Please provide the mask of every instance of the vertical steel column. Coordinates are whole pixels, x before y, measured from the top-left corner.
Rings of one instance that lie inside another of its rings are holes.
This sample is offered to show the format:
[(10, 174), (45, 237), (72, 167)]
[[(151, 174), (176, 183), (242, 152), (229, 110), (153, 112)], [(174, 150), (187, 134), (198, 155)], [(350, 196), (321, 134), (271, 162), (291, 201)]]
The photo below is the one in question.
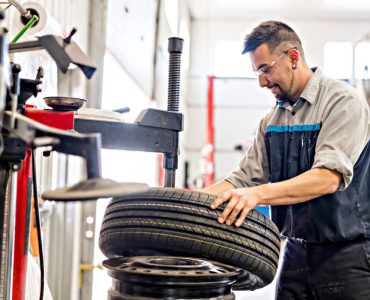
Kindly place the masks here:
[(6, 234), (7, 224), (8, 206), (9, 200), (6, 194), (7, 192), (7, 187), (9, 179), (9, 165), (6, 163), (2, 163), (0, 166), (0, 300), (6, 299), (6, 285), (7, 287), (6, 279), (7, 257), (7, 243)]
[(12, 290), (13, 268), (14, 233), (15, 218), (16, 196), (17, 173), (13, 171), (5, 164), (1, 164), (0, 169), (1, 192), (0, 222), (1, 220), (0, 229), (0, 282), (0, 299), (3, 300), (12, 299)]
[(20, 171), (18, 173), (17, 185), (16, 214), (15, 234), (14, 253), (14, 267), (13, 274), (16, 279), (13, 283), (13, 296), (12, 300), (25, 300), (27, 265), (28, 260), (29, 238), (30, 218), (31, 214), (32, 192), (31, 152), (31, 150), (27, 149), (26, 157), (22, 162)]
[[(173, 38), (169, 38), (168, 49), (169, 57), (169, 68), (168, 91), (168, 106), (167, 110), (173, 112), (179, 112), (180, 85), (180, 81), (181, 57), (183, 46), (183, 39), (175, 37), (171, 37)], [(165, 154), (164, 166), (165, 172), (165, 178), (164, 185), (167, 187), (175, 187), (175, 174), (178, 164), (178, 153), (174, 154)], [(178, 136), (176, 142), (178, 146)]]
[(7, 265), (7, 278), (8, 288), (7, 292), (8, 298), (6, 299), (13, 299), (12, 295), (13, 275), (14, 251), (14, 240), (15, 224), (16, 202), (17, 180), (17, 172), (12, 171), (8, 189), (10, 192), (9, 203), (8, 226), (7, 231), (8, 241), (7, 250), (8, 254)]

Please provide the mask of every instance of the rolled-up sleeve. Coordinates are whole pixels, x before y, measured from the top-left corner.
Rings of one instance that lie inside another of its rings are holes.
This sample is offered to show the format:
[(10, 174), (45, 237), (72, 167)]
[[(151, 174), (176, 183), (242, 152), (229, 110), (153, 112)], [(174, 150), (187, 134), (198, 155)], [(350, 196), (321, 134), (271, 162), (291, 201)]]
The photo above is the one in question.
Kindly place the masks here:
[(369, 140), (370, 127), (369, 112), (369, 106), (359, 93), (354, 90), (351, 94), (347, 92), (345, 96), (339, 92), (333, 93), (331, 104), (328, 108), (322, 121), (321, 128), (316, 145), (314, 162), (312, 168), (324, 168), (336, 171), (342, 174), (342, 180), (338, 189), (343, 190), (349, 185), (352, 179), (354, 166), (364, 148)]
[(259, 126), (258, 131), (252, 145), (248, 150), (239, 163), (239, 168), (231, 173), (224, 179), (232, 184), (235, 188), (250, 187), (266, 183), (268, 183), (270, 177), (269, 172), (268, 161), (265, 146), (264, 137), (265, 119), (262, 119)]

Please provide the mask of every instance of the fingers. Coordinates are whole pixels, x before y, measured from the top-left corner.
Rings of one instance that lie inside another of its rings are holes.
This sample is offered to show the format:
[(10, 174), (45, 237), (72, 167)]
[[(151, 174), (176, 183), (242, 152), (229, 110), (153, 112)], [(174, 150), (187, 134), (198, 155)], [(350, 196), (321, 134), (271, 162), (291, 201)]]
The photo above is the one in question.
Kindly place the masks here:
[(238, 198), (234, 196), (235, 197), (232, 197), (227, 205), (221, 214), (218, 219), (218, 222), (222, 223), (227, 219), (226, 223), (227, 225), (231, 225), (233, 221), (233, 219), (231, 219), (231, 215), (234, 211), (236, 207), (237, 205), (238, 207)]
[(227, 191), (222, 194), (213, 201), (210, 207), (212, 208), (210, 209), (217, 209), (222, 203), (226, 202), (230, 199), (232, 195), (230, 191)]
[(222, 223), (226, 222), (227, 225), (232, 225), (236, 219), (235, 227), (240, 227), (247, 216), (249, 212), (253, 207), (251, 207), (246, 199), (242, 199), (240, 195), (233, 190), (231, 190), (222, 194), (213, 201), (210, 208), (214, 209), (218, 208), (222, 203), (229, 202), (225, 208), (218, 218), (218, 223)]
[[(239, 214), (242, 209), (243, 211), (244, 205), (244, 201), (240, 200), (236, 200), (237, 202), (232, 209), (228, 215), (226, 222), (227, 225), (229, 225), (233, 224), (236, 218)], [(223, 214), (225, 211), (224, 209), (224, 211)]]
[(236, 223), (235, 224), (236, 227), (240, 227), (244, 221), (250, 211), (250, 208), (246, 207), (242, 210), (242, 211)]

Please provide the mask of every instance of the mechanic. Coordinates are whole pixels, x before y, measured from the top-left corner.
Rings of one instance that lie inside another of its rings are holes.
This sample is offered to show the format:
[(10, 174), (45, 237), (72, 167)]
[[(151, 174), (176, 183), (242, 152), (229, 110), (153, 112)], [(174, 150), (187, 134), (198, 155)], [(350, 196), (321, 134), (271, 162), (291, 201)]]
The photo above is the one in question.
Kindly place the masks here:
[(285, 242), (282, 264), (277, 282), (276, 299), (323, 299), (370, 299), (370, 113), (368, 104), (362, 95), (348, 84), (325, 77), (319, 68), (308, 68), (300, 39), (294, 30), (286, 24), (276, 21), (266, 21), (257, 26), (245, 39), (243, 53), (249, 53), (254, 70), (258, 77), (260, 86), (270, 89), (277, 101), (276, 106), (262, 119), (254, 142), (240, 162), (239, 168), (223, 180), (201, 191), (218, 195), (210, 208), (215, 209), (225, 202), (226, 207), (220, 215), (218, 221), (230, 225), (240, 226), (250, 210), (259, 205), (271, 205), (272, 219), (277, 225)]

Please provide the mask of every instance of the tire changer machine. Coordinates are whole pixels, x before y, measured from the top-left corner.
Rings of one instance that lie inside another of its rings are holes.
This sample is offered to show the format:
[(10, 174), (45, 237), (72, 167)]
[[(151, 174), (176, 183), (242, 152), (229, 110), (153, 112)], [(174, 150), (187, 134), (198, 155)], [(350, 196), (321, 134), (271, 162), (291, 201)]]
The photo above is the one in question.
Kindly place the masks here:
[[(86, 162), (87, 179), (71, 187), (62, 188), (43, 193), (42, 199), (58, 201), (79, 201), (121, 196), (130, 193), (145, 192), (148, 188), (146, 184), (132, 183), (118, 183), (108, 179), (101, 178), (100, 155), (100, 148), (155, 152), (164, 153), (165, 187), (175, 187), (175, 173), (178, 163), (179, 142), (178, 135), (183, 128), (183, 115), (179, 113), (180, 69), (183, 40), (179, 38), (170, 38), (168, 47), (169, 57), (168, 110), (147, 109), (142, 112), (134, 123), (82, 119), (76, 118), (74, 112), (81, 104), (73, 105), (61, 102), (56, 105), (54, 110), (40, 110), (25, 107), (26, 100), (38, 94), (42, 75), (35, 80), (20, 78), (21, 66), (12, 63), (9, 75), (8, 53), (46, 49), (62, 72), (66, 72), (70, 63), (77, 65), (87, 78), (91, 77), (96, 69), (76, 43), (71, 40), (75, 30), (66, 38), (49, 35), (40, 37), (35, 41), (12, 44), (7, 43), (5, 30), (1, 28), (0, 37), (0, 123), (1, 127), (0, 180), (0, 300), (9, 299), (21, 300), (25, 298), (25, 290), (30, 219), (32, 197), (38, 199), (36, 178), (35, 149), (42, 148), (46, 154), (55, 151), (84, 158)], [(103, 263), (113, 280), (113, 285), (109, 292), (108, 299), (148, 299), (148, 292), (160, 290), (161, 299), (195, 299), (195, 294), (197, 299), (235, 299), (230, 287), (236, 280), (237, 271), (211, 276), (194, 275), (197, 271), (212, 268), (212, 264), (196, 258), (162, 257), (145, 258), (133, 256), (132, 260), (138, 264), (137, 272), (125, 272), (114, 260), (108, 259)], [(34, 204), (40, 254), (40, 269), (41, 275), (40, 298), (43, 300), (44, 278), (40, 218), (36, 199)], [(139, 270), (144, 267), (156, 270), (165, 270), (168, 275), (144, 274)]]

